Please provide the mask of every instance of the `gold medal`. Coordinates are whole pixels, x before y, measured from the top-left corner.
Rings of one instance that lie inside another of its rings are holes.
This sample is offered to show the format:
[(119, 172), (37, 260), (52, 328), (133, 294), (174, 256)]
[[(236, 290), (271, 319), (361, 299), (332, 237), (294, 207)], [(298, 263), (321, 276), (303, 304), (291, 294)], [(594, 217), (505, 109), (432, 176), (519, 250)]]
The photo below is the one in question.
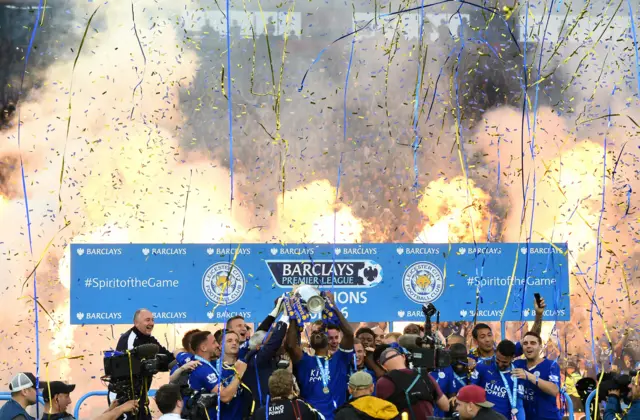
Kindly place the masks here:
[(328, 387), (325, 387), (324, 386), (323, 391), (325, 394), (329, 394), (330, 391)]

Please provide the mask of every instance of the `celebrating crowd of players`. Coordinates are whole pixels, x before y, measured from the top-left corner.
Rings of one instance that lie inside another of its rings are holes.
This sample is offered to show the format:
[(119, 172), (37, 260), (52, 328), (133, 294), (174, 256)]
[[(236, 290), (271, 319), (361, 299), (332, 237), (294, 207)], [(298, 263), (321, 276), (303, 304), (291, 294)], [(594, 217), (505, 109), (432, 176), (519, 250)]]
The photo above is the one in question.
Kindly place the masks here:
[[(399, 344), (399, 334), (388, 334), (383, 340), (368, 328), (360, 328), (356, 333), (341, 313), (337, 310), (338, 325), (312, 324), (306, 346), (302, 344), (301, 327), (283, 311), (283, 300), (279, 298), (272, 311), (249, 338), (249, 330), (242, 317), (230, 318), (225, 329), (216, 332), (192, 330), (183, 335), (182, 348), (172, 353), (160, 345), (152, 335), (154, 320), (151, 312), (139, 309), (134, 316), (134, 326), (120, 337), (116, 350), (130, 350), (144, 344), (155, 344), (172, 362), (170, 384), (161, 386), (154, 398), (164, 420), (178, 420), (182, 418), (237, 420), (250, 419), (295, 420), (404, 419), (424, 420), (430, 418), (458, 416), (463, 419), (558, 420), (564, 416), (557, 403), (561, 387), (560, 369), (556, 361), (543, 357), (540, 333), (544, 301), (536, 302), (536, 321), (531, 331), (525, 333), (521, 342), (503, 340), (496, 345), (491, 327), (477, 323), (471, 332), (476, 348), (468, 352), (462, 335), (450, 334), (445, 343), (451, 357), (451, 365), (425, 374), (411, 367), (410, 352)], [(20, 372), (11, 382), (13, 399), (0, 409), (0, 420), (33, 420), (23, 408), (36, 401), (30, 390), (35, 388), (35, 377)], [(122, 403), (122, 395), (111, 395), (112, 406), (102, 417), (145, 420), (151, 419), (147, 391), (138, 389), (139, 400)], [(71, 386), (54, 382), (41, 386), (48, 399), (47, 420), (72, 420), (60, 402), (70, 401)], [(606, 408), (604, 420), (616, 418), (628, 420), (640, 418), (640, 401), (623, 411), (613, 394)], [(633, 400), (640, 400), (640, 388), (636, 380), (630, 387)], [(418, 326), (410, 325), (404, 333), (421, 333)], [(201, 411), (189, 409), (189, 405), (200, 404)], [(330, 292), (326, 298), (334, 300)]]

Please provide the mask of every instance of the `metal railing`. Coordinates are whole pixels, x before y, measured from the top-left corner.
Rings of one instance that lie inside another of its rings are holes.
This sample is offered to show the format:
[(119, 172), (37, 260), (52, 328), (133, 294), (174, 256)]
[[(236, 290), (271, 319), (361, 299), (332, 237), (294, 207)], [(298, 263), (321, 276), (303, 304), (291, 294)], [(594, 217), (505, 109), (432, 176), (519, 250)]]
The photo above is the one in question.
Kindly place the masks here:
[(565, 400), (567, 405), (568, 416), (569, 420), (574, 420), (574, 411), (573, 402), (571, 398), (566, 392), (564, 389), (560, 391)]
[[(591, 416), (590, 409), (592, 400), (595, 398), (597, 390), (595, 390), (591, 392), (591, 393), (587, 398), (585, 404), (585, 413), (586, 415), (585, 420), (591, 420)], [(596, 403), (596, 409), (598, 409), (598, 405)]]
[[(79, 419), (79, 415), (81, 406), (88, 398), (99, 396), (106, 397), (110, 393), (106, 390), (99, 391), (92, 391), (87, 393), (80, 397), (76, 404), (74, 409), (73, 416), (77, 419)], [(148, 394), (150, 398), (151, 397), (155, 396), (156, 390), (149, 390)]]

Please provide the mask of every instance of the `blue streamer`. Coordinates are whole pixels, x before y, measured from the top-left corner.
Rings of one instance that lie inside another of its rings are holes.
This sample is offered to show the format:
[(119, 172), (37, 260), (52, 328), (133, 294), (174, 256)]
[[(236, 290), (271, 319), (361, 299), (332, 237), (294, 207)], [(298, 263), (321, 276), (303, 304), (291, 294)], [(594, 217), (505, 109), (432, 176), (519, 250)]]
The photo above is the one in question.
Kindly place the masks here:
[(229, 154), (230, 176), (230, 205), (233, 206), (234, 192), (234, 176), (233, 141), (233, 112), (232, 93), (231, 62), (231, 46), (230, 23), (230, 0), (226, 0), (226, 24), (227, 64), (227, 87), (228, 89), (227, 96), (229, 135)]
[[(348, 66), (345, 79), (343, 106), (343, 148), (347, 141), (347, 130), (348, 126), (347, 115), (347, 105), (348, 85), (353, 59), (355, 44), (355, 35), (352, 40)], [(333, 235), (333, 248), (332, 263), (335, 267), (335, 262), (337, 234), (337, 206), (334, 206)], [(336, 191), (336, 205), (339, 197), (339, 192), (341, 181), (341, 176), (344, 153), (344, 149), (340, 152), (340, 157), (338, 169)], [(332, 270), (332, 289), (334, 288), (335, 270)], [(336, 310), (340, 310), (337, 307)]]
[(413, 129), (415, 137), (412, 147), (413, 151), (414, 169), (414, 182), (413, 187), (417, 189), (419, 175), (418, 164), (419, 134), (418, 129), (420, 94), (420, 90), (422, 82), (422, 60), (421, 53), (423, 40), (424, 24), (424, 0), (421, 0), (421, 5), (419, 19), (420, 24), (418, 50), (419, 52), (418, 57), (417, 80), (415, 89), (414, 112)]
[(639, 47), (636, 34), (636, 30), (633, 17), (633, 13), (631, 1), (627, 0), (628, 4), (630, 21), (631, 30), (632, 30), (633, 43), (635, 54), (636, 78), (637, 85), (638, 91), (638, 96), (640, 99), (640, 61), (638, 47)]
[[(18, 122), (17, 137), (20, 159), (20, 163), (22, 187), (25, 205), (25, 211), (27, 223), (27, 229), (30, 252), (33, 261), (33, 246), (30, 215), (23, 159), (21, 149), (21, 113), (20, 98), (23, 88), (29, 60), (32, 50), (43, 7), (43, 0), (39, 0), (38, 8), (25, 57), (25, 61), (23, 73), (21, 77), (21, 82), (17, 100)], [(39, 332), (39, 321), (36, 268), (34, 268), (33, 275), (33, 290), (35, 335), (36, 365), (36, 389), (40, 388), (39, 387), (40, 357)], [(36, 418), (39, 418), (39, 405), (36, 403)]]

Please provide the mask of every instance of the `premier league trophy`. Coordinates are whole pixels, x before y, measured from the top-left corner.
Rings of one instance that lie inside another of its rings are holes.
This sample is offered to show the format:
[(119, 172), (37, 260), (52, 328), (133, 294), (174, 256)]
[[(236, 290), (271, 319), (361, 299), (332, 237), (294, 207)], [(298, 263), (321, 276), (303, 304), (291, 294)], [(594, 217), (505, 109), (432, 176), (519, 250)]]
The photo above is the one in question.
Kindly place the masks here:
[(311, 285), (301, 285), (293, 289), (288, 297), (284, 301), (286, 310), (289, 316), (296, 319), (301, 330), (304, 325), (311, 318), (311, 314), (315, 315), (322, 314), (322, 318), (325, 323), (334, 323), (337, 325), (339, 321), (335, 313), (336, 309), (331, 300), (326, 298), (323, 292)]

